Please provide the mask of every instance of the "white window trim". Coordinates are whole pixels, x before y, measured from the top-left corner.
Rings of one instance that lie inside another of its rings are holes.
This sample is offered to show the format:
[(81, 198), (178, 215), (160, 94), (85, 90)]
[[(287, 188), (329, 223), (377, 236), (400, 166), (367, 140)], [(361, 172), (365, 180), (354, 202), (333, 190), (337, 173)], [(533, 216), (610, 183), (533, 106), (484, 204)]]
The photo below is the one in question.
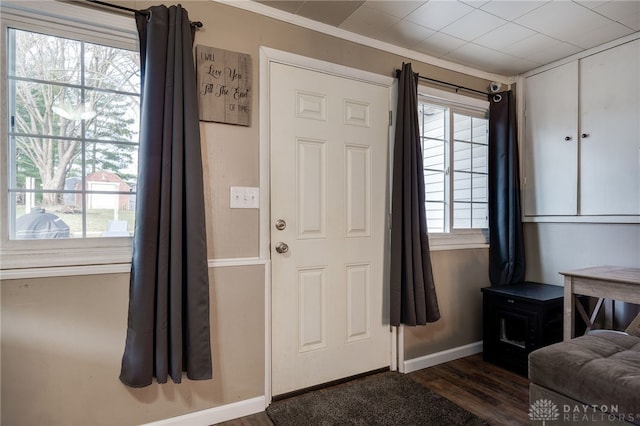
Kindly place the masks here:
[(437, 251), (463, 249), (488, 248), (489, 246), (488, 239), (489, 241), (488, 229), (466, 229), (450, 233), (430, 233), (429, 236), (430, 251)]
[[(52, 0), (32, 1), (3, 1), (0, 5), (0, 119), (6, 123), (7, 111), (6, 87), (7, 81), (6, 67), (7, 53), (7, 27), (36, 32), (44, 32), (64, 37), (77, 38), (92, 42), (136, 50), (138, 45), (135, 20), (130, 17)], [(0, 276), (7, 272), (41, 268), (57, 268), (74, 266), (93, 267), (104, 269), (105, 265), (125, 265), (130, 263), (132, 254), (132, 237), (124, 237), (48, 240), (9, 240), (8, 231), (8, 184), (7, 180), (8, 162), (8, 148), (7, 134), (4, 130), (0, 136), (0, 226)]]
[[(464, 249), (489, 248), (489, 234), (488, 229), (465, 229), (463, 230), (456, 230), (445, 233), (429, 233), (429, 243), (431, 251), (438, 251)], [(462, 110), (473, 111), (486, 111), (490, 108), (488, 100), (483, 100), (424, 86), (418, 86), (419, 97), (429, 102)]]

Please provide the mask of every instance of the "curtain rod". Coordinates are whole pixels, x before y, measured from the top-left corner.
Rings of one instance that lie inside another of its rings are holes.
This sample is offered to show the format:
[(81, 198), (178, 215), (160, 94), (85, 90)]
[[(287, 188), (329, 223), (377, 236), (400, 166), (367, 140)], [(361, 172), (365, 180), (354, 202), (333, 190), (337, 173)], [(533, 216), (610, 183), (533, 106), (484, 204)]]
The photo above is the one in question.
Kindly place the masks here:
[[(107, 7), (121, 10), (133, 13), (137, 15), (141, 15), (147, 17), (150, 15), (150, 12), (141, 10), (134, 9), (127, 7), (115, 4), (105, 2), (98, 0), (85, 0), (85, 1)], [(190, 23), (192, 27), (200, 28), (204, 27), (203, 26), (202, 22), (198, 21), (192, 21)]]
[[(417, 78), (423, 80), (442, 85), (444, 85), (455, 88), (456, 92), (459, 90), (462, 90), (482, 95), (487, 97), (491, 94), (485, 92), (470, 88), (439, 80), (421, 76), (417, 73), (413, 73)], [(401, 71), (400, 69), (396, 69), (396, 78), (399, 78)]]

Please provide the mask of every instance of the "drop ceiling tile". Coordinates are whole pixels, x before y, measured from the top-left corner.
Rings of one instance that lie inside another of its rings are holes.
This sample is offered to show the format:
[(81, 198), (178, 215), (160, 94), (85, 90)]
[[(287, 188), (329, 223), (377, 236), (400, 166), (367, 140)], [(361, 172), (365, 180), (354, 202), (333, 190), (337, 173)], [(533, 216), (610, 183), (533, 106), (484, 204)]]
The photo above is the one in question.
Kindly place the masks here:
[(602, 5), (609, 2), (611, 0), (573, 0), (577, 3), (581, 5), (590, 9), (593, 9)]
[(268, 6), (281, 10), (294, 14), (295, 14), (305, 1), (271, 0), (255, 0), (259, 3), (262, 3)]
[(559, 59), (567, 57), (583, 50), (579, 47), (553, 39), (541, 34), (534, 34), (534, 35), (505, 47), (502, 51), (507, 54), (542, 64), (547, 64)]
[(516, 58), (514, 56), (511, 62), (503, 65), (504, 68), (498, 73), (505, 75), (513, 76), (514, 75), (521, 74), (544, 65), (544, 63), (540, 63), (524, 59)]
[(362, 6), (349, 16), (339, 27), (346, 30), (367, 36), (378, 38), (382, 34), (389, 30), (387, 29), (399, 21), (399, 18), (393, 16), (378, 10), (366, 6)]
[(399, 46), (412, 46), (420, 42), (435, 33), (433, 30), (418, 25), (406, 20), (402, 20), (392, 26), (388, 31), (381, 35), (380, 39), (389, 43)]
[[(575, 44), (586, 49), (589, 48), (598, 46), (612, 40), (614, 40), (630, 34), (634, 32), (632, 29), (617, 22), (610, 22), (610, 23), (597, 28), (590, 29), (589, 31), (585, 32), (579, 40), (575, 40), (573, 44)], [(570, 40), (572, 39), (568, 38), (566, 39)]]
[(474, 43), (489, 48), (500, 51), (511, 44), (516, 43), (534, 35), (535, 32), (524, 27), (512, 23), (508, 23), (474, 40)]
[(640, 12), (639, 14), (631, 15), (628, 16), (619, 21), (621, 24), (625, 25), (625, 26), (637, 31), (640, 31)]
[(490, 62), (496, 59), (507, 59), (514, 60), (510, 55), (471, 43), (466, 43), (448, 54), (447, 56), (472, 61), (481, 60)]
[(315, 1), (305, 1), (303, 5), (298, 10), (297, 14), (304, 17), (331, 25), (335, 26), (339, 25), (364, 3), (364, 0), (358, 1), (355, 0), (351, 1), (313, 0)]
[(574, 16), (579, 16), (583, 18), (590, 14), (595, 18), (598, 15), (577, 4), (570, 2), (559, 2), (549, 2), (525, 14), (514, 20), (516, 23), (547, 35), (552, 35), (573, 27), (575, 21)]
[(458, 2), (442, 0), (431, 0), (408, 15), (405, 19), (417, 24), (437, 31), (475, 10), (471, 6)]
[(533, 1), (496, 0), (494, 0), (482, 6), (481, 9), (494, 15), (510, 21), (515, 19), (543, 5), (545, 3), (539, 0)]
[(538, 8), (518, 18), (514, 22), (541, 33), (559, 40), (583, 47), (588, 46), (593, 46), (591, 41), (585, 43), (585, 38), (590, 38), (589, 33), (594, 30), (602, 28), (608, 25), (617, 26), (622, 26), (595, 12), (576, 3), (568, 1), (554, 1), (549, 2)]
[(437, 32), (411, 47), (414, 49), (433, 56), (440, 57), (460, 47), (466, 43), (465, 41), (442, 33)]
[(500, 50), (506, 53), (523, 58), (526, 58), (531, 55), (540, 50), (542, 50), (559, 42), (550, 37), (537, 33), (531, 36), (507, 46)]
[(640, 1), (610, 1), (592, 9), (612, 20), (619, 21), (628, 16), (640, 14)]
[(364, 3), (364, 6), (370, 7), (399, 18), (403, 18), (427, 2), (425, 0), (419, 1), (378, 0), (369, 0)]
[(462, 2), (468, 5), (477, 9), (478, 8), (479, 8), (490, 1), (488, 0), (459, 0)]
[(560, 41), (555, 44), (551, 45), (546, 48), (533, 53), (527, 58), (544, 64), (548, 64), (583, 51), (579, 47), (562, 41)]
[(583, 50), (576, 46), (562, 42), (555, 42), (557, 43), (548, 45), (547, 47), (532, 53), (525, 58), (543, 64), (547, 64), (570, 56)]
[(447, 59), (470, 66), (479, 67), (487, 72), (500, 73), (509, 68), (509, 64), (516, 60), (513, 56), (471, 43), (466, 44), (444, 56), (444, 59)]
[(474, 10), (474, 11), (464, 16), (458, 20), (443, 28), (441, 32), (466, 41), (471, 41), (486, 33), (506, 24), (507, 21), (487, 13), (480, 10)]

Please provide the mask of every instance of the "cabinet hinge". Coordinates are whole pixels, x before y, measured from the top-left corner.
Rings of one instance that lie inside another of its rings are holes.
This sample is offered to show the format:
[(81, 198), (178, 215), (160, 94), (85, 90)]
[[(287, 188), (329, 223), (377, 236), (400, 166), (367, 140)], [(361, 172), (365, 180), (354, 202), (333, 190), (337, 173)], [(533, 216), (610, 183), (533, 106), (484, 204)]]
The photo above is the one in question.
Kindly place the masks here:
[(389, 126), (392, 126), (392, 112), (390, 109), (389, 114)]

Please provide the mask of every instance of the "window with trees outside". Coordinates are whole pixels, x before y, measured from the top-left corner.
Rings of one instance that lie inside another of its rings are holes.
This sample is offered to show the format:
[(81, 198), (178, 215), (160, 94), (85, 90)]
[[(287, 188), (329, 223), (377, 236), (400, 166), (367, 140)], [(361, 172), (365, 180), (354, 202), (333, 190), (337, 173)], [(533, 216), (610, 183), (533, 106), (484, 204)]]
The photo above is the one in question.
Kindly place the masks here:
[(140, 93), (140, 69), (138, 52), (87, 41), (7, 27), (6, 40), (6, 83), (7, 121), (6, 130), (8, 157), (8, 235), (10, 240), (52, 239), (132, 236), (135, 214)]
[(488, 108), (468, 106), (420, 96), (418, 108), (419, 124), (423, 154), (427, 224), (430, 235), (436, 234), (465, 235), (475, 234), (482, 237), (482, 241), (486, 243), (488, 222)]

